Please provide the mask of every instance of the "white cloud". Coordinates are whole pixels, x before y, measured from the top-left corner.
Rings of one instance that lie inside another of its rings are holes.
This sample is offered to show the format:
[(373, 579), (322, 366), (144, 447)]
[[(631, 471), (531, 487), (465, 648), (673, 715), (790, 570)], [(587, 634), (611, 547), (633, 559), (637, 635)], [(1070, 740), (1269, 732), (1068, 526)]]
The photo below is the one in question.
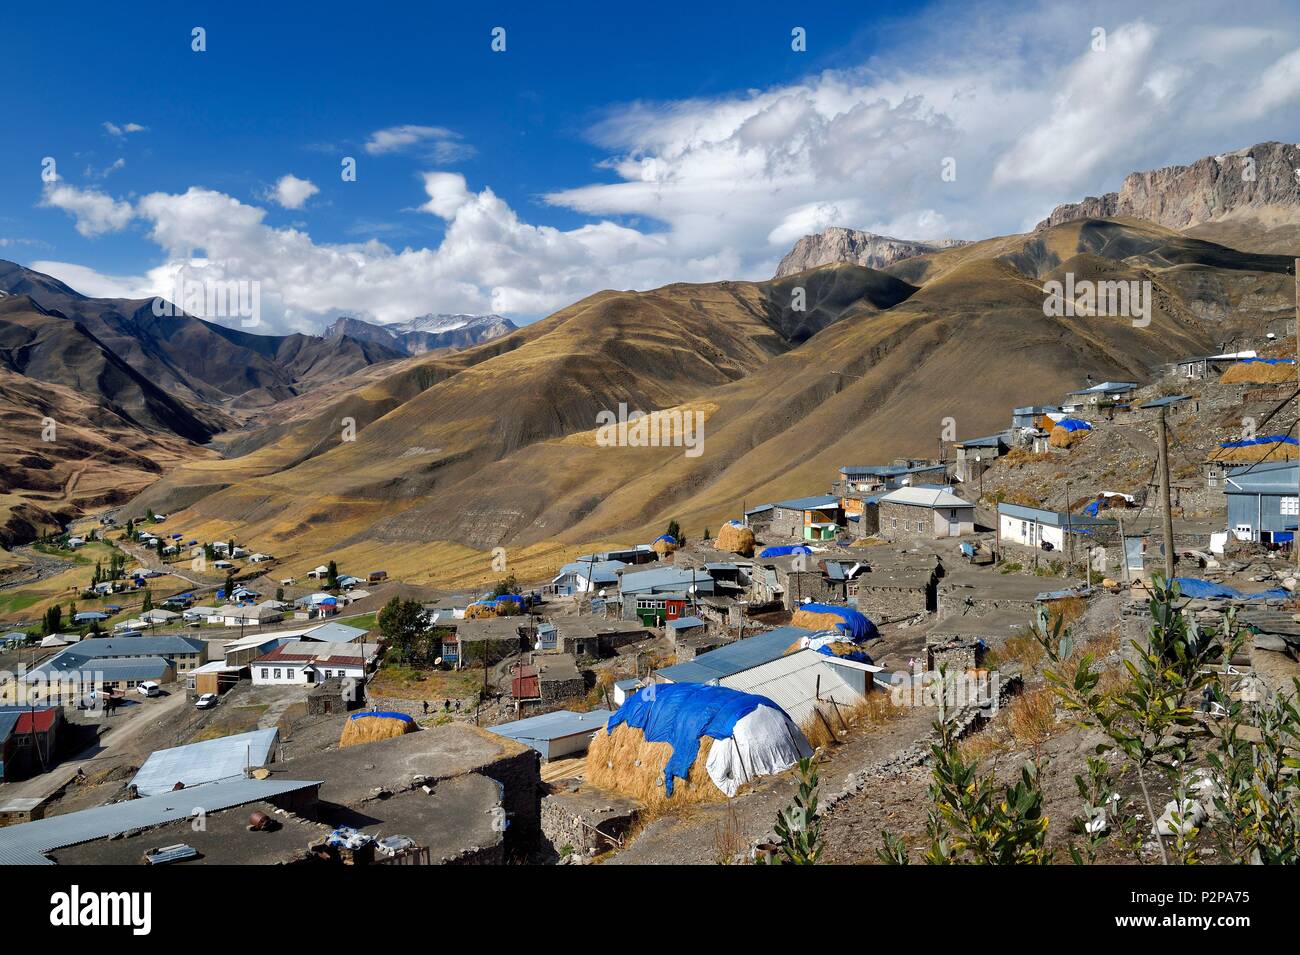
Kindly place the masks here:
[(112, 122), (106, 121), (102, 125), (106, 132), (110, 135), (117, 138), (122, 138), (130, 134), (147, 131), (147, 127), (136, 123), (131, 122), (120, 124), (116, 124)]
[(125, 229), (134, 215), (130, 202), (116, 200), (103, 192), (93, 189), (83, 189), (61, 182), (46, 185), (41, 205), (61, 209), (74, 217), (76, 230), (84, 236), (92, 237)]
[(369, 155), (380, 155), (410, 151), (416, 151), (434, 162), (445, 164), (468, 158), (475, 154), (473, 148), (463, 142), (459, 134), (448, 128), (418, 125), (400, 125), (374, 131), (363, 147)]
[(452, 219), (456, 212), (471, 199), (464, 176), (456, 173), (436, 172), (423, 173), (424, 186), (429, 199), (420, 209), (445, 219)]
[(287, 209), (294, 210), (301, 209), (309, 198), (319, 192), (319, 188), (310, 180), (298, 178), (292, 174), (287, 174), (278, 180), (271, 196), (278, 204)]

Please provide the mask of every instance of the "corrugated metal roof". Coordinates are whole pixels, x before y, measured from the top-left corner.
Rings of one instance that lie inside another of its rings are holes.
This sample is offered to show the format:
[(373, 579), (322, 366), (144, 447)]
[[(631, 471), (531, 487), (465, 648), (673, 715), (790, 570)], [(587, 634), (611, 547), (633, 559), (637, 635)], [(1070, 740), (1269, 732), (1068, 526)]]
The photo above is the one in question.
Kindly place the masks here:
[(774, 506), (794, 510), (808, 510), (832, 508), (836, 508), (840, 506), (839, 498), (831, 495), (819, 495), (776, 502)]
[(895, 503), (931, 508), (944, 507), (973, 507), (974, 505), (945, 489), (930, 489), (911, 487), (892, 491), (882, 497), (880, 502)]
[(722, 679), (720, 684), (735, 690), (767, 697), (783, 709), (797, 725), (809, 717), (818, 701), (827, 702), (832, 701), (843, 706), (853, 706), (863, 697), (847, 683), (826, 656), (814, 650), (804, 649)]
[(1286, 462), (1278, 461), (1239, 468), (1228, 472), (1225, 482), (1225, 493), (1276, 494), (1296, 494), (1300, 489), (1298, 482), (1300, 470), (1296, 462)]
[(605, 725), (612, 714), (610, 710), (598, 709), (583, 713), (561, 710), (486, 728), (492, 732), (528, 744), (553, 740), (586, 733), (594, 733)]
[(811, 635), (812, 631), (800, 627), (786, 626), (765, 633), (754, 635), (700, 655), (689, 661), (658, 670), (657, 675), (671, 682), (691, 682), (706, 683), (724, 678), (778, 658), (794, 643), (802, 637)]
[(691, 570), (672, 567), (665, 567), (630, 573), (624, 573), (620, 579), (620, 592), (629, 593), (663, 590), (669, 588), (685, 588), (695, 584), (698, 593), (712, 593), (714, 589), (714, 581), (704, 569)]
[(171, 791), (178, 781), (189, 787), (242, 776), (246, 767), (265, 766), (269, 761), (279, 734), (275, 728), (269, 728), (157, 751), (151, 754), (132, 781), (142, 796), (158, 795)]
[(669, 629), (676, 630), (689, 629), (706, 626), (706, 622), (696, 616), (688, 616), (674, 620), (668, 621), (667, 625)]
[(341, 643), (351, 643), (365, 636), (368, 632), (367, 630), (335, 622), (330, 622), (307, 632), (304, 636), (308, 639), (314, 641)]
[(1072, 527), (1101, 526), (1114, 526), (1115, 520), (1101, 519), (1079, 514), (1068, 515), (1057, 511), (1002, 502), (998, 504), (998, 512), (1014, 518), (1033, 521), (1041, 524), (1064, 527), (1068, 525)]
[(0, 865), (53, 865), (45, 854), (54, 850), (111, 836), (134, 829), (147, 828), (190, 817), (197, 808), (209, 813), (267, 799), (319, 785), (321, 781), (244, 779), (240, 778), (75, 812), (0, 829)]

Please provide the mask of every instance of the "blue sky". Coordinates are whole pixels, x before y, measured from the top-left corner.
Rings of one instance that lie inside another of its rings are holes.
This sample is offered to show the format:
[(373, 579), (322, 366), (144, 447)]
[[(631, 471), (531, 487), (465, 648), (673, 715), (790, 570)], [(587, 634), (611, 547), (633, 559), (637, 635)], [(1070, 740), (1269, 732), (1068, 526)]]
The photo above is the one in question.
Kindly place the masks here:
[[(313, 328), (342, 313), (389, 321), (429, 311), (501, 311), (529, 321), (603, 287), (652, 287), (666, 282), (765, 277), (798, 234), (840, 224), (916, 238), (983, 236), (1028, 228), (1055, 204), (1116, 187), (1125, 173), (1274, 139), (1293, 139), (1300, 98), (1300, 33), (1293, 8), (1265, 3), (1244, 19), (1208, 3), (1157, 5), (1138, 14), (1128, 4), (990, 3), (684, 5), (519, 5), (325, 4), (306, 5), (132, 4), (127, 12), (101, 4), (19, 5), (6, 11), (7, 48), (0, 69), (11, 103), (0, 160), (0, 255), (49, 271), (90, 294), (164, 294), (182, 264), (216, 277), (258, 280), (270, 304), (267, 330)], [(340, 160), (356, 158), (357, 181), (340, 180)], [(492, 53), (490, 30), (505, 27), (506, 52)], [(194, 26), (206, 29), (207, 52), (190, 50)], [(795, 26), (807, 30), (807, 52), (790, 49)], [(45, 157), (57, 161), (57, 183), (40, 179)], [(956, 180), (941, 179), (940, 163), (955, 160)]]

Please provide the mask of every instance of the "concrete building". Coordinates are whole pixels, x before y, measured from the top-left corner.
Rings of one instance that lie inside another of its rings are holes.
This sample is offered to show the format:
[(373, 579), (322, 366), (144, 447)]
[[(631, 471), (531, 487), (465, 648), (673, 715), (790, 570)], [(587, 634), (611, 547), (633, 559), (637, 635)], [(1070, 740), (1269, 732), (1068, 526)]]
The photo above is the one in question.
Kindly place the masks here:
[(48, 702), (72, 705), (92, 690), (129, 690), (146, 681), (169, 683), (206, 662), (207, 642), (200, 639), (176, 636), (116, 636), (85, 639), (68, 647), (19, 678), (12, 675), (0, 688), (0, 703)]
[(373, 667), (379, 652), (378, 644), (337, 643), (307, 640), (294, 640), (278, 646), (249, 663), (253, 685), (311, 685), (335, 677), (355, 679), (362, 679)]
[(42, 772), (54, 763), (60, 728), (63, 722), (63, 712), (58, 706), (0, 706), (0, 781), (10, 781), (24, 778)]
[(833, 540), (846, 523), (843, 507), (837, 495), (822, 495), (782, 501), (747, 511), (746, 517), (751, 526), (764, 528), (767, 533), (784, 537), (805, 540)]
[(1084, 514), (1068, 514), (1058, 511), (1003, 502), (998, 504), (999, 539), (1002, 544), (1016, 544), (1030, 548), (1066, 552), (1067, 532), (1074, 534), (1075, 546), (1085, 550), (1096, 542), (1105, 540), (1117, 523), (1111, 519), (1094, 518)]

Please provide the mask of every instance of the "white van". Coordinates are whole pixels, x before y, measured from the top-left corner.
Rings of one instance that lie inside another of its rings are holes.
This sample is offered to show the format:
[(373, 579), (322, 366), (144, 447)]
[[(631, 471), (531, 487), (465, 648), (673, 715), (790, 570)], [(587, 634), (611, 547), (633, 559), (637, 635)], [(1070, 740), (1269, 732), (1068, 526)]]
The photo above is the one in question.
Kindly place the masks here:
[(152, 681), (146, 681), (141, 683), (137, 687), (137, 691), (142, 695), (149, 697), (157, 697), (160, 693), (160, 685)]

